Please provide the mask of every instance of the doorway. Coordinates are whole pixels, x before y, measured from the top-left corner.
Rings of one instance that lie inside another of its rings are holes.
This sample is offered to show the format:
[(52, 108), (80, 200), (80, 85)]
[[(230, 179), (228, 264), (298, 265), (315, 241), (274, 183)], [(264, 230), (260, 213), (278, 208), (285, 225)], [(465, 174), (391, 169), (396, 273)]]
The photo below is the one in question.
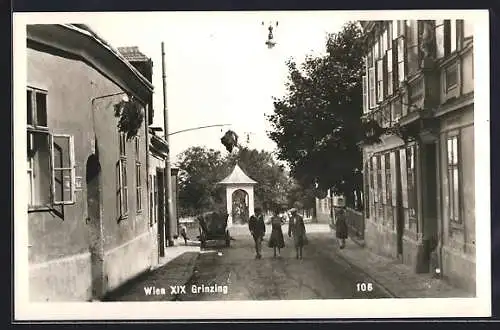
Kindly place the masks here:
[(403, 187), (402, 180), (402, 175), (406, 175), (404, 171), (402, 171), (401, 166), (406, 166), (406, 160), (405, 148), (395, 151), (396, 177), (395, 175), (396, 185), (396, 212), (395, 216), (396, 220), (397, 249), (397, 255), (399, 260), (403, 260), (403, 246), (404, 224), (404, 211), (402, 199), (402, 191)]
[(159, 250), (158, 252), (160, 257), (165, 257), (165, 233), (166, 235), (165, 228), (165, 191), (164, 168), (156, 168), (156, 185), (158, 193), (158, 197), (156, 207), (157, 220), (158, 228), (158, 246)]
[(426, 272), (430, 271), (431, 267), (436, 268), (437, 266), (437, 258), (438, 232), (438, 206), (437, 202), (438, 196), (438, 182), (437, 171), (438, 167), (437, 156), (437, 142), (427, 143), (423, 145), (422, 161), (423, 173), (422, 183), (423, 191), (423, 201), (422, 206), (423, 218), (423, 254), (421, 264), (422, 272)]
[(88, 157), (86, 164), (86, 186), (87, 214), (86, 223), (88, 227), (89, 235), (89, 249), (91, 256), (91, 275), (92, 299), (100, 299), (104, 293), (104, 256), (103, 237), (101, 201), (101, 167), (97, 154), (93, 154)]

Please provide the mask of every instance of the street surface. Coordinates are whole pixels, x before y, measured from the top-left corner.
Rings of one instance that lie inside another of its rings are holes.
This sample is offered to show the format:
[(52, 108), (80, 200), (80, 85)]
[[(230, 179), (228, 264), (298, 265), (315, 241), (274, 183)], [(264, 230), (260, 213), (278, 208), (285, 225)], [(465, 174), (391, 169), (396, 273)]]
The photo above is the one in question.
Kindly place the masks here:
[(305, 246), (302, 260), (296, 259), (292, 240), (286, 235), (287, 225), (283, 226), (286, 247), (281, 251), (281, 257), (274, 259), (272, 249), (266, 246), (270, 231), (268, 226), (263, 244), (262, 259), (255, 259), (254, 243), (246, 227), (242, 226), (230, 228), (231, 234), (234, 238), (229, 248), (223, 247), (223, 242), (202, 252), (198, 258), (193, 276), (186, 286), (186, 293), (179, 294), (176, 300), (185, 301), (208, 300), (285, 300), (318, 299), (379, 298), (390, 297), (388, 293), (367, 277), (359, 269), (352, 266), (337, 254), (338, 248), (333, 235), (329, 230), (328, 225), (315, 225), (309, 224), (305, 226), (308, 233), (309, 244)]

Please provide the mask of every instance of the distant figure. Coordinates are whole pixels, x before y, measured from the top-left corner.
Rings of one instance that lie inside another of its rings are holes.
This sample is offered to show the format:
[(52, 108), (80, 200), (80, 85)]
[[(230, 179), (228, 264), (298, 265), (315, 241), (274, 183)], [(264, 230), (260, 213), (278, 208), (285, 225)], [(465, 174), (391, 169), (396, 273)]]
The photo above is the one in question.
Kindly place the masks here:
[(254, 215), (251, 216), (249, 220), (249, 229), (255, 243), (256, 259), (260, 259), (262, 257), (261, 253), (262, 241), (264, 237), (266, 229), (265, 227), (264, 218), (262, 212), (260, 208), (256, 208)]
[(184, 240), (185, 244), (186, 246), (189, 239), (187, 235), (187, 226), (186, 228), (185, 224), (181, 224), (180, 227), (180, 234)]
[(335, 224), (336, 236), (340, 243), (340, 249), (343, 249), (345, 246), (345, 240), (348, 236), (348, 232), (345, 207), (337, 207), (335, 213), (335, 220), (336, 220)]
[(282, 227), (283, 221), (279, 215), (279, 211), (277, 208), (273, 211), (273, 215), (271, 218), (271, 223), (272, 229), (269, 241), (268, 246), (273, 248), (274, 253), (274, 257), (280, 254), (280, 249), (285, 247), (284, 240), (281, 225)]
[(297, 212), (297, 208), (290, 209), (291, 215), (289, 222), (288, 236), (293, 238), (296, 251), (296, 259), (302, 259), (302, 254), (303, 246), (307, 244), (306, 230), (303, 218)]

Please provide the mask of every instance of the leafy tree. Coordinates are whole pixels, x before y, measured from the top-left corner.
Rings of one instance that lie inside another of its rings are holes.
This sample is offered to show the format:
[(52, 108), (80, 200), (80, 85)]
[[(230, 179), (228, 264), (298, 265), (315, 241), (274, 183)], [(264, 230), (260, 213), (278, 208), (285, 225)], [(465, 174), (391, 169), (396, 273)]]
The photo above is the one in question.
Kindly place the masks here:
[(345, 193), (349, 198), (353, 190), (362, 190), (354, 170), (362, 167), (362, 156), (357, 144), (361, 140), (362, 88), (363, 55), (365, 48), (361, 28), (354, 22), (348, 22), (339, 33), (330, 34), (326, 43), (327, 55), (318, 57), (308, 56), (300, 67), (292, 60), (288, 60), (289, 79), (286, 85), (288, 93), (283, 98), (274, 98), (274, 113), (268, 116), (272, 129), (267, 135), (278, 145), (278, 158), (289, 163), (292, 175), (303, 187), (308, 188), (317, 183), (322, 190), (332, 188), (339, 193)]
[(289, 208), (294, 207), (301, 209), (315, 209), (315, 198), (314, 191), (312, 187), (308, 187), (304, 188), (300, 183), (295, 180), (291, 179), (289, 189), (287, 193), (287, 199)]
[(223, 188), (215, 183), (223, 179), (224, 174), (226, 171), (226, 166), (223, 155), (218, 151), (201, 147), (191, 147), (179, 155), (178, 163), (179, 171), (179, 208), (181, 216), (198, 214), (204, 211), (214, 209), (222, 206), (224, 202), (223, 198), (224, 194)]

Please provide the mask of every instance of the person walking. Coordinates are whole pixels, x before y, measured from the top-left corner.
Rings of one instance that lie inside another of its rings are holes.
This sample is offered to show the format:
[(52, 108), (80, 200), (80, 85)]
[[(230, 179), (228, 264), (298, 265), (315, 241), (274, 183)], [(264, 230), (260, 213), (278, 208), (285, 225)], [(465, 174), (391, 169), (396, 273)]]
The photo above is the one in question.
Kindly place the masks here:
[(290, 211), (291, 215), (289, 222), (288, 236), (293, 238), (296, 251), (296, 259), (302, 259), (302, 255), (303, 247), (307, 243), (307, 239), (305, 226), (304, 222), (303, 217), (298, 214), (296, 208), (292, 208)]
[(279, 210), (276, 208), (273, 213), (273, 215), (271, 219), (271, 223), (272, 229), (270, 237), (268, 244), (269, 247), (273, 248), (274, 256), (280, 255), (280, 249), (285, 247), (283, 234), (282, 229), (283, 219), (279, 215)]
[(340, 249), (344, 249), (345, 247), (345, 241), (348, 236), (348, 230), (346, 216), (346, 211), (345, 206), (339, 206), (341, 207), (336, 207), (335, 214), (335, 223), (336, 237), (339, 241), (340, 245)]
[(262, 256), (261, 253), (262, 241), (264, 237), (266, 229), (265, 227), (264, 218), (262, 212), (260, 208), (256, 208), (253, 215), (250, 218), (248, 223), (250, 232), (254, 240), (256, 254), (255, 258), (259, 260)]

